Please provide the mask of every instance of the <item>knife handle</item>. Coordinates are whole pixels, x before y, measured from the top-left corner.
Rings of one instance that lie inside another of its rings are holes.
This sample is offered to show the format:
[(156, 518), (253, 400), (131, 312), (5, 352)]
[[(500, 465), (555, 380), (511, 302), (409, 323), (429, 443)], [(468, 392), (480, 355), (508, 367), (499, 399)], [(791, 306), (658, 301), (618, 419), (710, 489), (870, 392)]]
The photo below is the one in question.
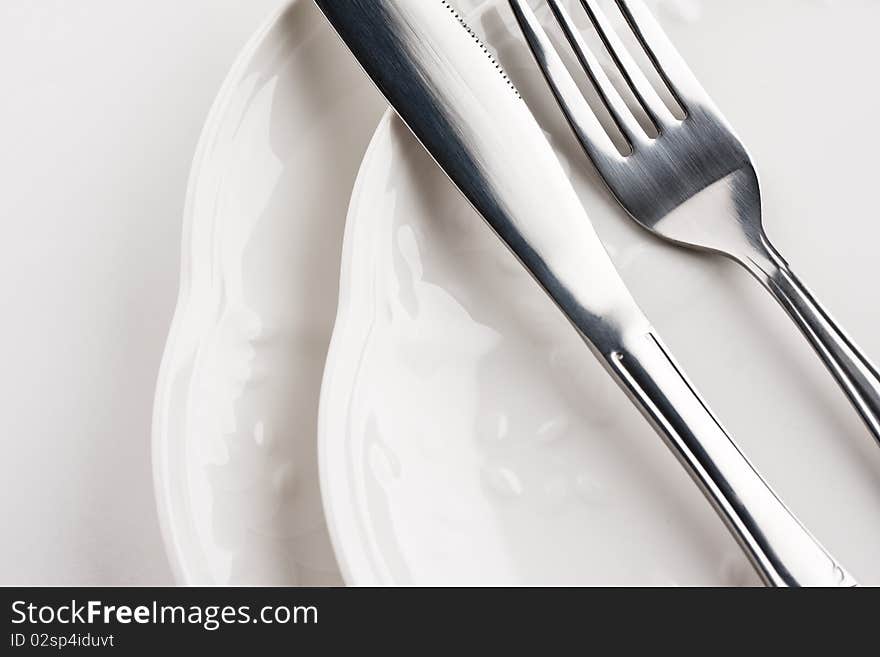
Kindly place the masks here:
[(768, 586), (855, 586), (856, 582), (801, 524), (754, 469), (692, 386), (658, 338), (652, 332), (633, 339), (623, 340), (624, 345), (606, 356), (611, 370), (630, 397), (662, 437), (716, 509), (744, 550)]
[(745, 263), (747, 267), (774, 297), (792, 319), (836, 380), (877, 441), (880, 442), (880, 375), (875, 367), (838, 325), (791, 269), (775, 248), (764, 238), (764, 257), (752, 259)]

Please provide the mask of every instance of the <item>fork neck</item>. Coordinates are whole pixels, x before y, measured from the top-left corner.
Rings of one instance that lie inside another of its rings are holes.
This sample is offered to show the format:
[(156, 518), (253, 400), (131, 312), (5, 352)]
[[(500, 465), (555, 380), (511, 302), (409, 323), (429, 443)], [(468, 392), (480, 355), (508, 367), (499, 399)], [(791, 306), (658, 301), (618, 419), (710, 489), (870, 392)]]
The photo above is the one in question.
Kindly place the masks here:
[(744, 264), (772, 295), (791, 318), (838, 383), (877, 441), (880, 442), (880, 371), (835, 321), (828, 311), (821, 305), (810, 290), (798, 277), (765, 237), (762, 251)]
[(750, 249), (745, 255), (737, 258), (759, 282), (768, 287), (772, 285), (774, 280), (777, 280), (782, 273), (790, 271), (788, 264), (763, 231), (762, 229), (755, 239), (751, 240)]

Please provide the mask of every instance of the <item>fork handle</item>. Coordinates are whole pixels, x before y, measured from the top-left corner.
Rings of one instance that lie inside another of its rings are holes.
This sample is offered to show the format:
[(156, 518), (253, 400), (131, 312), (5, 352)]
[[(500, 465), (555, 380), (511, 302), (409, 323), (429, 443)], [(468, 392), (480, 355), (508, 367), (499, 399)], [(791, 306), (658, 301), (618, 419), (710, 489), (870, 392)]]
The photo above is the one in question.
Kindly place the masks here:
[(748, 556), (766, 584), (772, 586), (855, 586), (855, 582), (791, 513), (755, 470), (711, 412), (655, 335), (649, 333), (634, 339), (624, 340), (625, 345), (606, 356), (611, 370), (630, 397), (666, 442), (713, 505)]
[(832, 374), (875, 438), (880, 442), (880, 375), (875, 367), (838, 325), (795, 274), (775, 249), (766, 243), (769, 260), (761, 265), (753, 261), (749, 267), (790, 316)]

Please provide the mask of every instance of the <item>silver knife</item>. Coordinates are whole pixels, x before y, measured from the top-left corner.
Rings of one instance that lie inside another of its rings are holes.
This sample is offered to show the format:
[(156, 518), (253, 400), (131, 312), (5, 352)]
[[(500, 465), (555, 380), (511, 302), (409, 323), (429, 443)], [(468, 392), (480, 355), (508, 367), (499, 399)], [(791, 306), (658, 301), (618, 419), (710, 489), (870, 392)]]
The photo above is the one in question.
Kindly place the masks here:
[(558, 159), (524, 101), (482, 43), (446, 0), (316, 0), (317, 4), (374, 83), (434, 159), (562, 311), (598, 359), (663, 438), (715, 508), (766, 584), (776, 586), (853, 586), (855, 581), (799, 522), (752, 467), (673, 360), (629, 292), (609, 258)]

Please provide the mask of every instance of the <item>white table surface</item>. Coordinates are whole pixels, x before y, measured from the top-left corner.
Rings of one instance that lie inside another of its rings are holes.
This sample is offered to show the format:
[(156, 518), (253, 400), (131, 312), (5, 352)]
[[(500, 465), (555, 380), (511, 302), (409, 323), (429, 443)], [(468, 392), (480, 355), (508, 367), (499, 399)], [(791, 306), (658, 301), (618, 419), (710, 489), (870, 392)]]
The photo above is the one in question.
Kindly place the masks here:
[(159, 585), (172, 583), (160, 536), (153, 499), (150, 458), (150, 425), (155, 379), (177, 292), (181, 216), (189, 167), (202, 124), (224, 74), (248, 36), (282, 0), (3, 0), (0, 4), (0, 79), (4, 85), (0, 112), (0, 175), (3, 181), (0, 205), (4, 236), (0, 266), (0, 301), (3, 374), (0, 378), (0, 482), (0, 585)]

